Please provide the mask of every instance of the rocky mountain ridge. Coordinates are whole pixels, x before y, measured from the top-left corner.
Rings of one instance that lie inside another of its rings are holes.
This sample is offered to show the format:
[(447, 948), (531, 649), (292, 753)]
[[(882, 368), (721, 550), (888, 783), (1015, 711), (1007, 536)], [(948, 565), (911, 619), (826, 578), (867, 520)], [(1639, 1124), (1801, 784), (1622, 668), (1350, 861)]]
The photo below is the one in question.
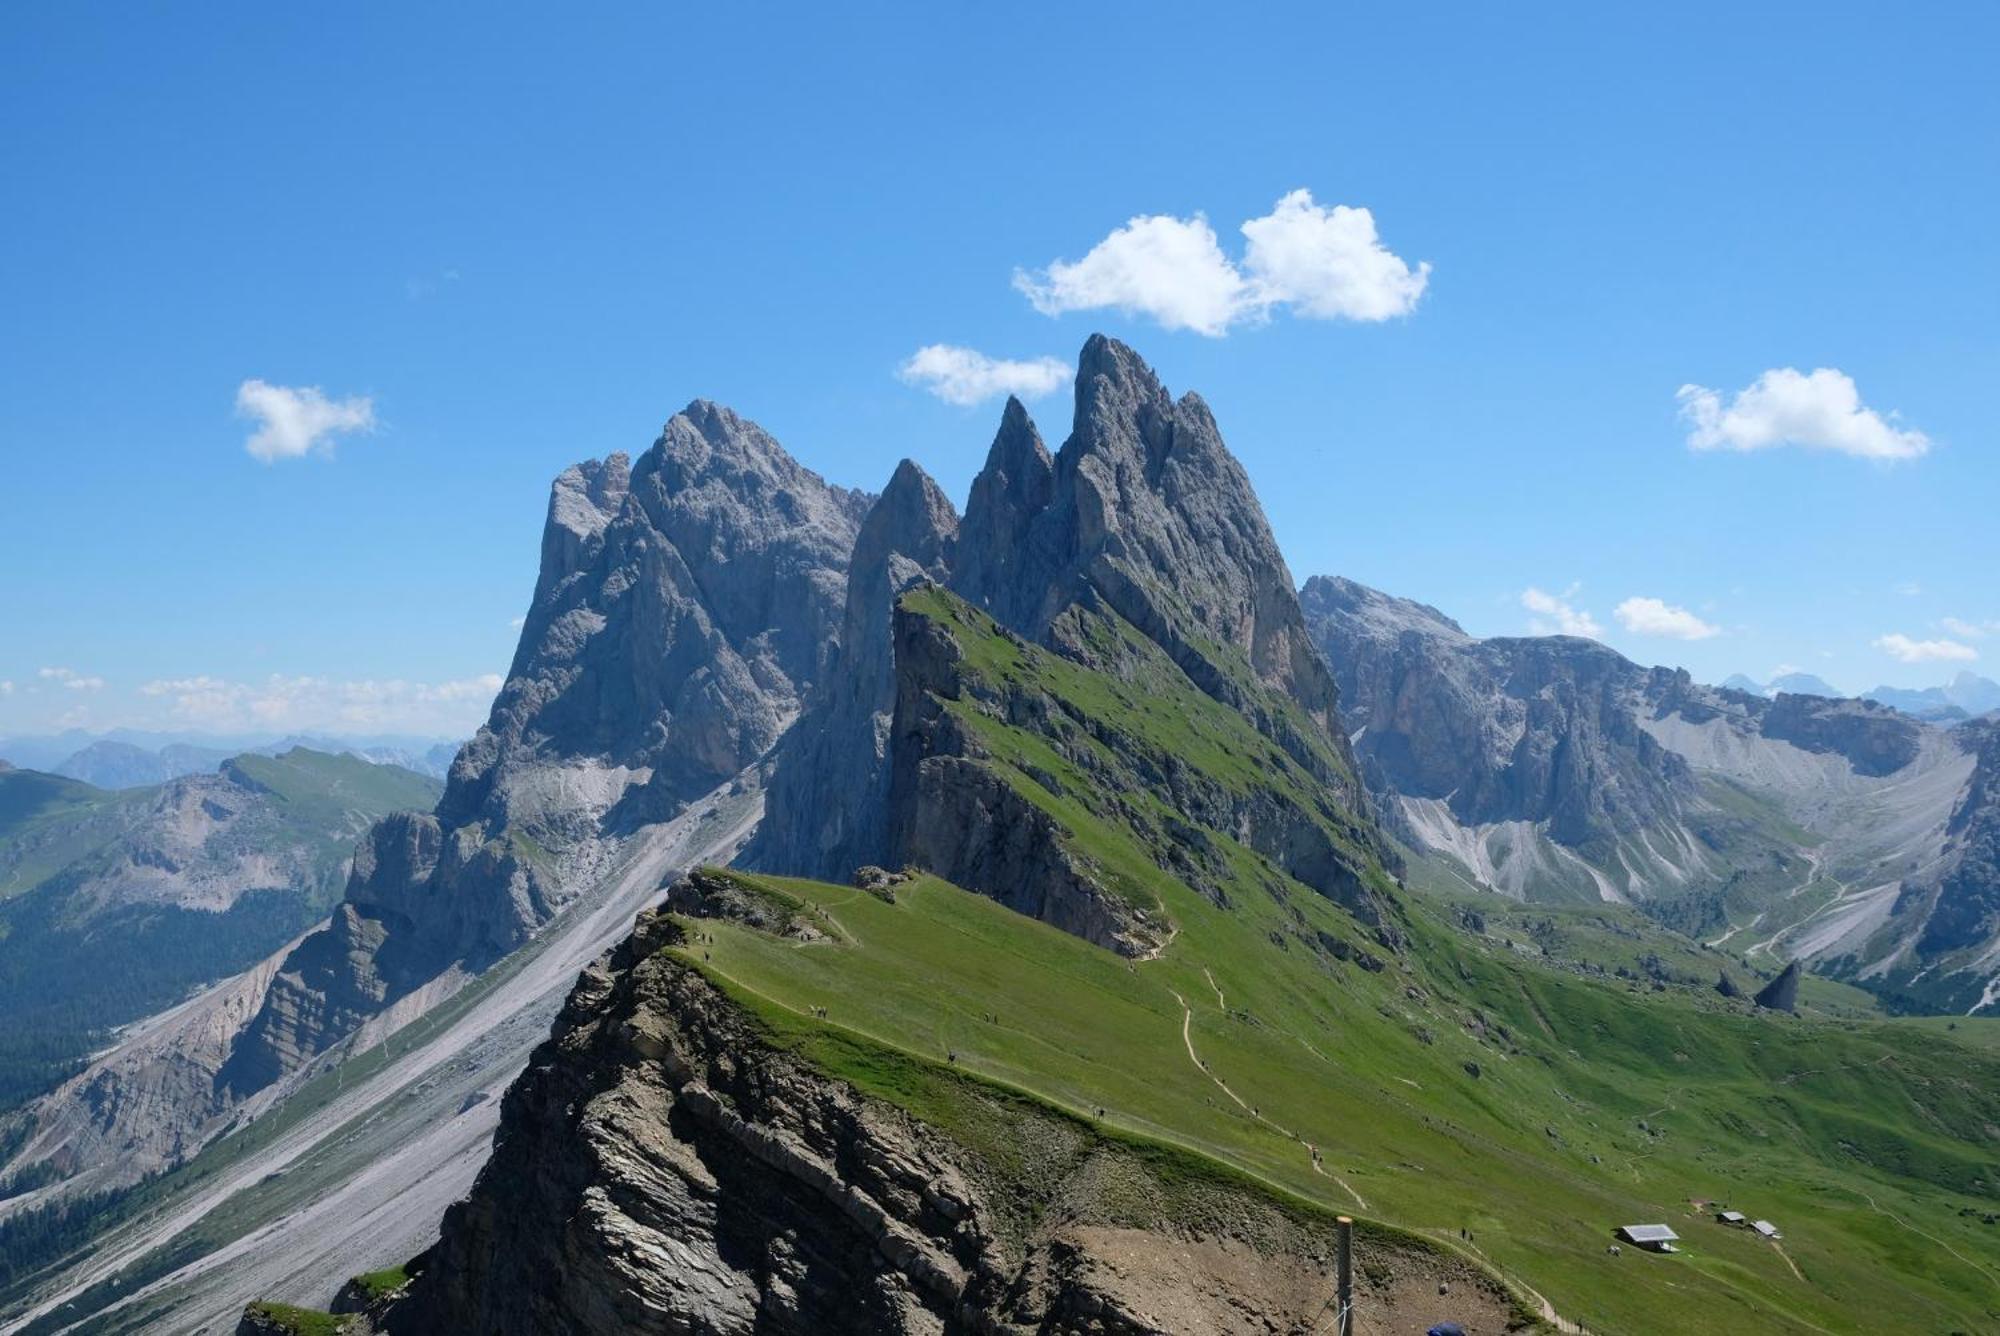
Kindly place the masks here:
[[(507, 1097), (493, 1157), (470, 1198), (447, 1215), (440, 1244), (414, 1263), (408, 1291), (366, 1313), (366, 1329), (390, 1333), (472, 1330), (606, 1333), (645, 1329), (793, 1333), (834, 1331), (1086, 1333), (1283, 1328), (1324, 1307), (1323, 1279), (1332, 1244), (1329, 1219), (1240, 1186), (1167, 1190), (1164, 1170), (1080, 1120), (993, 1089), (964, 1096), (1007, 1120), (1017, 1143), (1033, 1147), (1040, 1172), (1026, 1178), (937, 1126), (826, 1075), (787, 1052), (718, 987), (665, 949), (688, 939), (671, 916), (643, 917), (630, 940), (580, 979), (549, 1041)], [(1376, 1234), (1361, 1291), (1378, 1312), (1413, 1293), (1458, 1291), (1457, 1309), (1506, 1325), (1517, 1310), (1505, 1288), (1445, 1251)], [(1178, 1198), (1170, 1217), (1150, 1201)]]
[[(1572, 637), (1471, 637), (1437, 610), (1336, 578), (1313, 577), (1301, 593), (1308, 620), (1339, 680), (1356, 750), (1381, 809), (1406, 842), (1445, 857), (1479, 884), (1519, 898), (1630, 900), (1704, 935), (1758, 932), (1744, 944), (1775, 965), (1797, 955), (1907, 1007), (1976, 1006), (2000, 967), (1949, 925), (1978, 924), (1979, 944), (2000, 943), (1984, 904), (1985, 865), (1966, 850), (1986, 786), (1986, 729), (1970, 724), (1952, 733), (1873, 702), (1783, 692), (1774, 697), (1695, 683), (1685, 671), (1638, 666), (1599, 643)], [(1911, 994), (1908, 979), (1927, 973), (1929, 992)]]
[(752, 422), (700, 399), (672, 418), (636, 465), (621, 454), (571, 467), (552, 486), (538, 578), (513, 666), (486, 725), (458, 754), (434, 811), (396, 813), (365, 832), (332, 918), (235, 992), (219, 993), (200, 1028), (207, 1038), (163, 1064), (145, 1046), (103, 1057), (89, 1085), (59, 1096), (40, 1116), (44, 1126), (88, 1129), (79, 1139), (36, 1139), (42, 1150), (112, 1186), (192, 1155), (240, 1109), (257, 1109), (329, 1048), (394, 1007), (404, 1024), (525, 943), (577, 896), (612, 873), (631, 834), (672, 817), (690, 801), (725, 785), (770, 749), (836, 651), (846, 563), (872, 497), (825, 484)]
[[(1010, 398), (961, 520), (918, 468), (905, 460), (882, 504), (901, 490), (925, 499), (882, 520), (879, 540), (858, 547), (849, 571), (850, 599), (869, 599), (843, 651), (867, 682), (867, 719), (852, 693), (808, 700), (799, 738), (835, 737), (841, 792), (885, 794), (890, 718), (888, 594), (927, 578), (950, 589), (1023, 638), (1089, 664), (1095, 651), (1081, 628), (1106, 615), (1135, 627), (1205, 693), (1248, 716), (1352, 813), (1368, 811), (1339, 715), (1338, 692), (1306, 629), (1290, 575), (1254, 491), (1198, 395), (1174, 399), (1136, 352), (1115, 340), (1093, 335), (1079, 355), (1072, 433), (1052, 456), (1020, 401)], [(748, 857), (749, 866), (843, 879), (859, 864), (901, 865), (914, 851), (899, 842), (914, 828), (906, 813), (881, 824), (859, 824), (818, 800), (816, 764), (798, 764), (789, 783), (782, 764), (772, 787), (770, 820)], [(1389, 855), (1364, 819), (1362, 841), (1375, 859)]]

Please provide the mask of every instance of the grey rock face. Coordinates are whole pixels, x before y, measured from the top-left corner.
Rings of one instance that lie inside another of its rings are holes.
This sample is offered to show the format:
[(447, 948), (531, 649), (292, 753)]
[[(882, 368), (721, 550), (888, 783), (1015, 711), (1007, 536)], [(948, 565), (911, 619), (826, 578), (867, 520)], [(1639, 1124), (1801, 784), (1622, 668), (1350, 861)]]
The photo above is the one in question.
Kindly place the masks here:
[(620, 454), (567, 469), (553, 485), (537, 586), (512, 668), (487, 724), (459, 754), (435, 816), (397, 817), (374, 830), (358, 856), (346, 898), (327, 927), (304, 941), (283, 965), (257, 1018), (243, 1033), (221, 1080), (239, 1099), (289, 1072), (395, 999), (455, 966), (477, 971), (518, 946), (562, 907), (623, 831), (674, 814), (689, 798), (714, 788), (770, 750), (837, 652), (846, 565), (870, 497), (831, 486), (798, 464), (761, 428), (718, 405), (698, 400), (672, 419), (636, 466)]
[(1648, 672), (1594, 641), (1570, 637), (1474, 639), (1437, 611), (1339, 578), (1313, 577), (1300, 594), (1307, 621), (1336, 676), (1366, 773), (1385, 794), (1440, 799), (1466, 824), (1506, 821), (1547, 822), (1553, 839), (1578, 847), (1674, 818), (1695, 790), (1689, 767), (1638, 726), (1653, 682)]
[[(941, 704), (966, 692), (957, 670), (962, 651), (948, 628), (933, 619), (898, 608), (894, 618), (895, 656), (898, 671), (888, 794), (889, 844), (901, 862), (927, 869), (959, 886), (989, 895), (1011, 908), (1126, 956), (1144, 955), (1163, 943), (1169, 926), (1142, 915), (1106, 890), (1095, 875), (1065, 847), (1061, 826), (984, 765), (985, 747)], [(1013, 722), (1053, 723), (1041, 702), (1025, 699), (994, 705)]]
[(1755, 1005), (1760, 1008), (1790, 1012), (1796, 1011), (1801, 969), (1799, 962), (1795, 960), (1788, 963), (1785, 968), (1776, 978), (1757, 993), (1754, 998)]
[(1976, 756), (1974, 774), (1950, 817), (1945, 864), (1935, 883), (1935, 899), (1916, 950), (1923, 956), (1933, 956), (1985, 945), (2000, 937), (2000, 720), (1984, 719), (1963, 726), (1958, 732), (1960, 743)]
[[(1292, 728), (1282, 714), (1263, 708), (1250, 687), (1262, 686), (1295, 700), (1347, 761), (1334, 682), (1307, 633), (1287, 567), (1242, 466), (1226, 448), (1207, 405), (1192, 392), (1175, 401), (1133, 350), (1101, 335), (1088, 340), (1079, 359), (1074, 429), (1051, 460), (1017, 402), (1011, 403), (968, 505), (953, 588), (1029, 639), (1046, 638), (1064, 610), (1091, 593), (1162, 646), (1204, 691), (1255, 716), (1275, 738)], [(1360, 786), (1337, 766), (1319, 777), (1355, 807), (1366, 805)], [(1318, 766), (1314, 747), (1287, 748)]]
[[(956, 812), (915, 818), (902, 799), (939, 802), (943, 795), (913, 783), (891, 792), (886, 761), (892, 686), (888, 607), (895, 594), (921, 577), (944, 583), (1012, 631), (1098, 668), (1067, 613), (1084, 606), (1121, 616), (1162, 649), (1204, 692), (1248, 716), (1351, 812), (1365, 815), (1366, 803), (1339, 720), (1335, 685), (1309, 638), (1288, 571), (1250, 484), (1197, 395), (1175, 401), (1132, 350), (1098, 335), (1085, 344), (1077, 376), (1075, 426), (1059, 454), (1051, 456), (1019, 400), (1010, 399), (961, 523), (953, 527), (948, 504), (912, 465), (900, 470), (856, 546), (839, 668), (780, 754), (767, 822), (748, 861), (761, 869), (844, 879), (861, 863), (957, 867), (970, 886), (999, 885), (998, 867), (976, 866), (975, 845), (995, 839), (1021, 853), (1039, 837), (1040, 814), (1014, 810), (1007, 794), (953, 787)], [(1009, 901), (1031, 913), (1058, 904), (1081, 908), (1088, 897), (1041, 895), (1016, 886)], [(1364, 815), (1362, 843), (1393, 860)], [(947, 849), (935, 843), (953, 820), (959, 823)], [(1116, 934), (1092, 912), (1092, 934)], [(948, 730), (926, 735), (941, 746)], [(876, 813), (888, 796), (887, 821)]]
[(624, 798), (634, 818), (657, 817), (729, 777), (769, 749), (833, 654), (844, 600), (844, 575), (860, 521), (872, 498), (829, 485), (796, 462), (762, 429), (718, 405), (699, 400), (669, 421), (657, 443), (628, 471), (622, 455), (565, 472), (552, 493), (540, 578), (515, 661), (488, 723), (460, 755), (438, 815), (447, 826), (519, 824), (555, 839), (591, 833), (602, 809)]
[(922, 469), (905, 459), (861, 525), (848, 568), (840, 640), (821, 686), (780, 746), (767, 796), (766, 818), (753, 845), (740, 862), (749, 867), (843, 881), (860, 865), (887, 860), (888, 734), (896, 697), (890, 621), (894, 597), (923, 580), (944, 581), (948, 576), (958, 535), (958, 517), (949, 500)]
[(393, 1333), (455, 1331), (604, 1333), (640, 1330), (729, 1332), (938, 1331), (985, 1249), (978, 1202), (939, 1140), (916, 1125), (769, 1051), (714, 990), (685, 968), (641, 948), (668, 940), (671, 922), (654, 918), (610, 962), (585, 972), (548, 1043), (506, 1096), (495, 1152), (469, 1201), (453, 1208), (406, 1301), (391, 1308), (384, 1325)]

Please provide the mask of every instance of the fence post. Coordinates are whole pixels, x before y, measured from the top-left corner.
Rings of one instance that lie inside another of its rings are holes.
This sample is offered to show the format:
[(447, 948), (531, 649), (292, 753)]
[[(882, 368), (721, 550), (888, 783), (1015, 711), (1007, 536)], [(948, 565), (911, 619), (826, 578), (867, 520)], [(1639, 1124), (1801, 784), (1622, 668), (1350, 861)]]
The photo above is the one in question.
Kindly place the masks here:
[(1340, 1216), (1337, 1220), (1337, 1336), (1352, 1336), (1353, 1325), (1352, 1246), (1353, 1221), (1350, 1217)]

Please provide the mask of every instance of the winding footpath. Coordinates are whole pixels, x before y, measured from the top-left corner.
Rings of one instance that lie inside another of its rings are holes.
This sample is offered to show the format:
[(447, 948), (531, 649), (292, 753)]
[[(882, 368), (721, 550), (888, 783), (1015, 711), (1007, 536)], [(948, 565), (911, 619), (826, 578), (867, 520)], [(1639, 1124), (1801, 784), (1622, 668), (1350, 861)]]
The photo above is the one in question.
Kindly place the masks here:
[[(1169, 986), (1169, 991), (1183, 1009), (1182, 1039), (1189, 1060), (1233, 1102), (1253, 1119), (1305, 1147), (1314, 1172), (1336, 1183), (1353, 1198), (1359, 1209), (1369, 1209), (1367, 1200), (1342, 1177), (1327, 1170), (1310, 1144), (1305, 1142), (1297, 1133), (1263, 1116), (1257, 1108), (1250, 1105), (1224, 1081), (1213, 1073), (1200, 1058), (1192, 1042), (1191, 1032), (1192, 1010), (1183, 995)], [(1204, 973), (1221, 1003), (1222, 992), (1204, 967)]]

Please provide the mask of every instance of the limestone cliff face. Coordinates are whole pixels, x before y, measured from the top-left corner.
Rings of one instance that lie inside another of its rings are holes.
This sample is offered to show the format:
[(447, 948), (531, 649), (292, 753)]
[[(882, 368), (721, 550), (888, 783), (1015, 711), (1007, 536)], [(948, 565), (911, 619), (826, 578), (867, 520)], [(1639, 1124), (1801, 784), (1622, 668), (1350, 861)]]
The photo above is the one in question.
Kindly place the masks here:
[(1017, 403), (1010, 403), (984, 469), (972, 489), (952, 581), (954, 589), (1030, 640), (1050, 637), (1064, 610), (1093, 595), (1162, 646), (1201, 689), (1252, 716), (1299, 759), (1324, 771), (1319, 778), (1357, 811), (1367, 803), (1347, 764), (1323, 765), (1317, 739), (1287, 738), (1296, 725), (1258, 699), (1253, 684), (1281, 693), (1302, 707), (1343, 763), (1348, 760), (1334, 681), (1307, 631), (1291, 578), (1247, 475), (1225, 444), (1206, 404), (1192, 392), (1175, 401), (1135, 351), (1100, 334), (1087, 341), (1079, 361), (1072, 432), (1052, 458)]
[[(1145, 1161), (1078, 1121), (996, 1091), (983, 1096), (1037, 1169), (1023, 1182), (938, 1129), (781, 1051), (698, 971), (663, 950), (682, 934), (671, 918), (646, 916), (620, 950), (582, 975), (549, 1040), (505, 1099), (494, 1153), (468, 1200), (452, 1208), (404, 1297), (368, 1314), (369, 1328), (404, 1336), (445, 1332), (598, 1336), (634, 1332), (738, 1334), (1243, 1332), (1298, 1329), (1324, 1308), (1331, 1241), (1326, 1223), (1235, 1187), (1196, 1195), (1197, 1218), (1158, 1219), (1137, 1218), (1158, 1190)], [(1398, 1316), (1397, 1302), (1451, 1286), (1460, 1308), (1499, 1329), (1513, 1313), (1505, 1293), (1460, 1260), (1380, 1239), (1359, 1282), (1372, 1310)]]
[[(1990, 945), (2000, 940), (2000, 717), (1989, 716), (1956, 729), (1956, 738), (1975, 758), (1975, 769), (1950, 818), (1945, 863), (1935, 881), (1934, 899), (1916, 948), (1920, 956), (1933, 957)], [(1982, 1001), (1991, 1006), (2000, 989), (1984, 985)]]
[[(966, 889), (979, 891), (1018, 911), (1124, 955), (1145, 955), (1165, 942), (1171, 926), (1132, 908), (1109, 892), (1091, 868), (1066, 848), (1063, 827), (984, 764), (987, 749), (943, 704), (967, 696), (969, 687), (959, 672), (962, 652), (949, 627), (934, 618), (897, 607), (894, 618), (896, 694), (892, 727), (887, 800), (888, 843), (896, 864), (922, 867)], [(1063, 728), (1048, 702), (1023, 692), (996, 699), (983, 688), (973, 688), (986, 697), (985, 704), (1010, 722), (1059, 735)]]
[(888, 863), (888, 738), (896, 691), (890, 621), (895, 596), (923, 580), (945, 581), (951, 571), (959, 520), (948, 498), (921, 468), (905, 459), (861, 525), (848, 568), (841, 634), (822, 683), (781, 745), (767, 793), (767, 818), (742, 862), (746, 867), (844, 881), (859, 865)]
[(395, 999), (448, 970), (478, 971), (521, 944), (603, 868), (625, 831), (673, 815), (688, 799), (720, 784), (771, 749), (837, 651), (846, 562), (869, 497), (831, 486), (799, 464), (755, 424), (704, 400), (676, 415), (636, 466), (621, 455), (569, 468), (553, 484), (537, 585), (512, 668), (487, 724), (459, 754), (434, 815), (399, 815), (372, 830), (358, 854), (346, 897), (326, 926), (291, 953), (217, 1081), (228, 1098), (241, 1099), (289, 1073)]
[[(1037, 684), (1032, 667), (1023, 677), (968, 670), (960, 636), (1009, 635), (963, 604), (956, 604), (960, 620), (911, 607), (906, 599), (894, 614), (897, 696), (891, 734), (890, 847), (897, 863), (918, 866), (1124, 955), (1144, 955), (1164, 944), (1174, 929), (1164, 917), (1112, 894), (1092, 859), (1071, 847), (1070, 831), (1007, 778), (960, 711), (970, 710), (1026, 734), (1077, 771), (1076, 789), (1037, 769), (1030, 778), (1048, 792), (1126, 827), (1166, 873), (1223, 905), (1221, 836), (1235, 840), (1349, 911), (1389, 947), (1401, 940), (1391, 907), (1365, 878), (1372, 823), (1291, 775), (1245, 785), (1223, 782), (1124, 719), (1095, 714)], [(1157, 647), (1127, 644), (1130, 660), (1116, 660), (1109, 611), (1089, 592), (1055, 624), (1063, 639), (1090, 646), (1111, 681), (1164, 669)], [(1163, 797), (1174, 815), (1163, 823), (1141, 799), (1147, 793)], [(1054, 657), (1015, 638), (1029, 663)]]
[(1572, 637), (1474, 639), (1437, 610), (1335, 578), (1313, 577), (1300, 594), (1308, 623), (1341, 685), (1356, 748), (1383, 796), (1440, 800), (1465, 825), (1514, 821), (1545, 823), (1552, 837), (1567, 846), (1585, 846), (1675, 819), (1696, 788), (1689, 767), (1639, 726), (1651, 682), (1647, 672), (1598, 642)]
[[(1602, 894), (1645, 900), (1680, 928), (1725, 932), (1720, 897), (1784, 896), (1817, 877), (1838, 886), (1842, 905), (1774, 943), (1911, 1010), (2000, 1005), (2000, 805), (2000, 751), (1990, 719), (1946, 730), (1871, 701), (1782, 692), (1776, 696), (1697, 684), (1684, 669), (1642, 668), (1596, 642), (1565, 636), (1475, 639), (1437, 610), (1338, 578), (1314, 577), (1301, 593), (1307, 619), (1341, 686), (1345, 716), (1378, 807), (1406, 839), (1463, 861), (1489, 886), (1533, 899)], [(1728, 803), (1729, 790), (1749, 790), (1786, 820), (1758, 825)], [(1759, 866), (1777, 870), (1758, 885), (1746, 877)], [(1538, 856), (1552, 846), (1563, 862)]]
[(844, 574), (869, 497), (829, 485), (798, 463), (759, 427), (718, 405), (698, 400), (668, 422), (656, 444), (629, 471), (622, 455), (565, 472), (553, 489), (539, 581), (514, 662), (489, 721), (456, 760), (438, 815), (445, 825), (521, 826), (546, 843), (593, 832), (600, 816), (622, 800), (628, 817), (656, 817), (730, 777), (770, 748), (835, 650), (844, 600)]
[[(890, 705), (902, 700), (893, 681), (888, 602), (920, 577), (946, 585), (1020, 637), (1107, 671), (1071, 613), (1080, 608), (1130, 622), (1206, 694), (1242, 714), (1301, 764), (1353, 822), (1369, 857), (1394, 861), (1371, 822), (1338, 710), (1336, 687), (1310, 638), (1282, 557), (1251, 486), (1197, 395), (1174, 400), (1133, 350), (1098, 335), (1085, 344), (1078, 368), (1073, 431), (1053, 456), (1019, 401), (1010, 399), (961, 523), (912, 465), (898, 473), (855, 549), (841, 658), (799, 729), (780, 751), (769, 816), (749, 861), (764, 870), (846, 878), (857, 864), (916, 861), (979, 889), (1009, 885), (1009, 903), (1041, 915), (1072, 913), (1087, 936), (1138, 948), (1073, 887), (1052, 898), (1029, 887), (1071, 880), (1065, 869), (1046, 865), (1028, 883), (1010, 884), (1001, 870), (1024, 867), (1048, 820), (999, 790), (981, 791), (971, 770), (946, 790), (891, 782)], [(939, 772), (966, 742), (944, 727), (917, 728), (912, 730), (934, 748)], [(908, 810), (919, 799), (957, 804), (951, 812)], [(1325, 881), (1352, 877), (1352, 867), (1335, 874), (1329, 856)], [(1001, 847), (1015, 852), (987, 866)]]

